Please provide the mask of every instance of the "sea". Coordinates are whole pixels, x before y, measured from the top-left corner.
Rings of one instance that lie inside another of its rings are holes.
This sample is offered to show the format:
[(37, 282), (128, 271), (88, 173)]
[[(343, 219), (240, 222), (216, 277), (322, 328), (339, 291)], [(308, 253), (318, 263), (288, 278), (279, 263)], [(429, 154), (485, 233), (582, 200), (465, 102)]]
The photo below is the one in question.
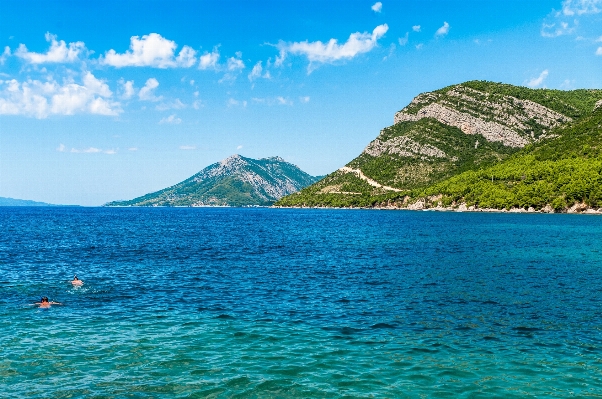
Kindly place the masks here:
[[(0, 216), (0, 398), (445, 398), (602, 397), (602, 217), (582, 215), (431, 212), (328, 209), (1, 207)], [(61, 304), (44, 310), (34, 305), (43, 295)], [(85, 282), (80, 288), (69, 283), (75, 274)]]

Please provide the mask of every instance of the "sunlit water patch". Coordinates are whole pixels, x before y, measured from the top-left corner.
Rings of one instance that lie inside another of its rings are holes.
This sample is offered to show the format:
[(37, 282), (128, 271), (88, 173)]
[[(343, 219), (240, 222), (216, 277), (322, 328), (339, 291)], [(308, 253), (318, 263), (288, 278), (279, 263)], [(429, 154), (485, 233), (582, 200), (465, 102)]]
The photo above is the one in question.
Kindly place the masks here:
[[(213, 397), (265, 398), (412, 397), (537, 397), (602, 396), (602, 218), (565, 215), (527, 215), (328, 210), (212, 209), (0, 208), (0, 397), (194, 398)], [(29, 305), (43, 296), (64, 304), (45, 310)], [(86, 284), (74, 288), (69, 281), (76, 273)]]

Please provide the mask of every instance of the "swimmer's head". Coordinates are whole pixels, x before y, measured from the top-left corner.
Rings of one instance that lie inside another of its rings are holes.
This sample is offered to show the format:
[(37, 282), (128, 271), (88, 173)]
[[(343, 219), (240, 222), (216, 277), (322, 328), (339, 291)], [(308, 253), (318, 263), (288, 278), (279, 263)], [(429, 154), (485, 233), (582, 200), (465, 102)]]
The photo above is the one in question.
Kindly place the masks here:
[(74, 279), (72, 280), (78, 280), (78, 279), (77, 275), (74, 275)]
[(41, 300), (41, 302), (45, 303), (43, 302), (48, 302), (48, 300), (49, 302), (48, 297), (42, 297)]

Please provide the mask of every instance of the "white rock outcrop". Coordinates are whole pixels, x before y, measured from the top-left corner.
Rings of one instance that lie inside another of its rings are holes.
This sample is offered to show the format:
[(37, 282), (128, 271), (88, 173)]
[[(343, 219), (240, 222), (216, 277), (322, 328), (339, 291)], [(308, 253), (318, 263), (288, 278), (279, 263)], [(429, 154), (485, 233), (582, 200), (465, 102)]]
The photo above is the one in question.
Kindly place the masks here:
[(425, 144), (421, 144), (405, 136), (398, 136), (386, 141), (383, 141), (378, 138), (373, 141), (365, 148), (363, 152), (372, 156), (377, 157), (385, 153), (396, 154), (401, 156), (412, 157), (419, 156), (423, 158), (427, 157), (442, 158), (447, 158), (447, 155), (441, 150), (431, 145)]
[[(445, 95), (440, 93), (427, 93), (419, 95), (403, 110), (395, 114), (394, 123), (409, 121), (417, 121), (423, 118), (433, 118), (444, 124), (456, 127), (466, 134), (481, 134), (489, 141), (502, 143), (507, 146), (514, 147), (522, 147), (536, 139), (530, 131), (533, 122), (546, 129), (551, 129), (572, 119), (533, 101), (521, 99), (510, 96), (497, 96), (494, 102), (489, 100), (490, 94), (459, 85), (448, 91)], [(413, 109), (417, 106), (423, 106), (414, 114), (407, 111)]]

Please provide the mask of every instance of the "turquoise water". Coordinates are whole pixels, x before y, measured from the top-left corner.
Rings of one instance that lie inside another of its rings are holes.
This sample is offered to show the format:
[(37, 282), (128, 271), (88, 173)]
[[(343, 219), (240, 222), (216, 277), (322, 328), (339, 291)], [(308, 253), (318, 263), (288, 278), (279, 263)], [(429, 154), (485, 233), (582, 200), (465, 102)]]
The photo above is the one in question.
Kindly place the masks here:
[[(602, 218), (594, 216), (481, 214), (392, 211), (248, 209), (211, 209), (0, 208), (0, 398), (315, 398), (526, 397), (602, 397)], [(43, 296), (65, 304), (44, 311), (29, 305)], [(76, 273), (86, 284), (74, 289), (68, 281)]]

